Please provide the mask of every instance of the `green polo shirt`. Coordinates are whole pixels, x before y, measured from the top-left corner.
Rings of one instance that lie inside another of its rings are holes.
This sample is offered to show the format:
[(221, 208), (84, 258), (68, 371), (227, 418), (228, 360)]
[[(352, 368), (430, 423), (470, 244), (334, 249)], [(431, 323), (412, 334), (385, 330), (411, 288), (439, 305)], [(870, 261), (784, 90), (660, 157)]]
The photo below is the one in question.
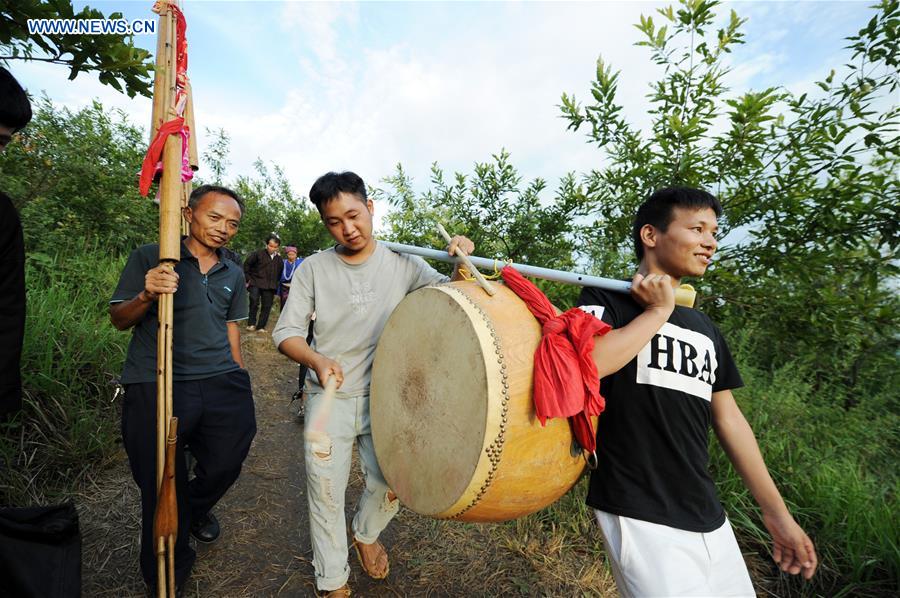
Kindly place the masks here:
[[(200, 270), (198, 261), (181, 241), (181, 261), (174, 267), (179, 276), (178, 290), (174, 295), (173, 366), (173, 381), (205, 379), (239, 369), (232, 356), (227, 336), (226, 322), (243, 320), (249, 316), (242, 269), (216, 251), (221, 260), (204, 275)], [(156, 381), (157, 358), (158, 308), (154, 302), (141, 321), (134, 326), (121, 380), (123, 384), (150, 382)], [(110, 303), (117, 303), (132, 299), (144, 289), (146, 272), (159, 264), (159, 247), (156, 243), (140, 247), (132, 252), (124, 269)]]

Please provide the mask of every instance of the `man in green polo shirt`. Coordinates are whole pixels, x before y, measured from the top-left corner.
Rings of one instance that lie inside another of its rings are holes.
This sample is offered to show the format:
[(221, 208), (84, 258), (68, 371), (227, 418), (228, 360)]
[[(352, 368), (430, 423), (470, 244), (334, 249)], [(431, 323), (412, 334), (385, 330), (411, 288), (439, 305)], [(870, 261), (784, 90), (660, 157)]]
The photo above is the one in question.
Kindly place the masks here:
[[(156, 404), (157, 298), (164, 293), (174, 293), (173, 376), (173, 413), (179, 420), (176, 454), (176, 480), (179, 522), (175, 551), (176, 586), (182, 587), (190, 573), (196, 554), (189, 544), (188, 532), (199, 542), (214, 542), (219, 536), (219, 525), (210, 510), (237, 479), (256, 430), (252, 392), (248, 372), (243, 368), (238, 322), (247, 318), (248, 309), (242, 268), (223, 256), (221, 249), (236, 234), (243, 212), (243, 204), (235, 192), (221, 186), (203, 185), (192, 192), (184, 215), (189, 224), (189, 235), (182, 239), (181, 257), (173, 272), (158, 265), (159, 245), (145, 245), (132, 252), (110, 302), (110, 321), (120, 330), (134, 328), (121, 380), (125, 388), (122, 422), (123, 439), (134, 479), (141, 491), (142, 527), (140, 562), (144, 579), (151, 588), (156, 584), (156, 563), (152, 535), (156, 498)], [(183, 450), (186, 443), (196, 460), (195, 477), (188, 483)]]

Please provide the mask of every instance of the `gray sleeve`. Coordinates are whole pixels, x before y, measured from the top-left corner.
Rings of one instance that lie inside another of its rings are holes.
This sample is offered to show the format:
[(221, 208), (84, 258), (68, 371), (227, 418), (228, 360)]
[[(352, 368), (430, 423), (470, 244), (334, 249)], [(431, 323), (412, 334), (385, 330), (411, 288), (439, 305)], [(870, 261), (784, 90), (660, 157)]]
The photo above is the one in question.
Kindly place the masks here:
[(306, 338), (311, 314), (315, 311), (315, 297), (314, 293), (315, 283), (313, 269), (308, 260), (304, 260), (298, 268), (293, 280), (288, 298), (272, 334), (273, 341), (276, 347), (289, 338), (294, 337)]
[(449, 282), (450, 278), (440, 273), (424, 261), (421, 257), (408, 255), (403, 257), (407, 258), (410, 269), (409, 284), (407, 292), (411, 292), (425, 286)]

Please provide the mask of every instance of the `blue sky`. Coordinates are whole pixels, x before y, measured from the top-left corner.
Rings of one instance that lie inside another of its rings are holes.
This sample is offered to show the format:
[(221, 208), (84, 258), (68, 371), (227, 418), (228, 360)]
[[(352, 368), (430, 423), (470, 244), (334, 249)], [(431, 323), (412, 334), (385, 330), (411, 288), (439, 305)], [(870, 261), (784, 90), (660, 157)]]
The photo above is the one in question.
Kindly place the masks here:
[[(631, 25), (667, 2), (385, 2), (339, 3), (186, 1), (183, 6), (188, 20), (189, 61), (201, 153), (207, 143), (203, 128), (224, 128), (232, 138), (231, 174), (249, 174), (257, 157), (282, 165), (296, 189), (304, 194), (318, 175), (328, 170), (353, 169), (374, 185), (401, 162), (419, 189), (427, 188), (430, 164), (435, 161), (448, 172), (472, 172), (472, 164), (506, 148), (525, 179), (546, 178), (551, 196), (561, 175), (602, 166), (601, 154), (578, 133), (568, 132), (556, 106), (563, 91), (586, 100), (598, 55), (622, 71), (620, 93), (628, 117), (638, 124), (646, 122), (646, 86), (657, 73), (646, 49), (633, 46), (641, 34)], [(843, 38), (853, 34), (871, 18), (870, 2), (755, 2), (727, 2), (717, 11), (723, 20), (731, 8), (749, 19), (744, 28), (747, 42), (732, 55), (734, 69), (728, 81), (735, 92), (781, 85), (793, 91), (815, 90), (813, 83), (844, 62)], [(38, 94), (43, 89), (57, 103), (79, 108), (97, 97), (106, 105), (120, 107), (143, 127), (149, 121), (150, 99), (124, 97), (85, 74), (69, 83), (66, 68), (49, 64), (10, 65), (27, 89)], [(88, 3), (106, 14), (120, 10), (130, 19), (151, 17), (149, 0)], [(155, 36), (138, 37), (137, 44), (153, 50)]]

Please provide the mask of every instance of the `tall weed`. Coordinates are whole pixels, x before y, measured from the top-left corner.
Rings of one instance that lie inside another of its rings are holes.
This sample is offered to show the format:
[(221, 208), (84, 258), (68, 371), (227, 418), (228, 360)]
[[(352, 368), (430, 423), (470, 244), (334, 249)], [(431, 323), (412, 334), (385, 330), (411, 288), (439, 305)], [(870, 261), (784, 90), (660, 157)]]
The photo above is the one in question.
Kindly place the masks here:
[[(897, 592), (900, 578), (899, 528), (896, 513), (900, 512), (898, 497), (898, 437), (900, 425), (894, 389), (886, 389), (882, 395), (870, 396), (852, 408), (843, 408), (845, 388), (817, 388), (803, 369), (789, 363), (774, 373), (742, 366), (746, 387), (734, 394), (754, 430), (769, 470), (793, 513), (816, 543), (821, 565), (813, 584), (805, 584), (772, 571), (777, 595), (885, 595)], [(711, 443), (711, 467), (722, 499), (744, 547), (768, 555), (769, 539), (754, 501), (717, 443)], [(834, 401), (816, 400), (823, 393), (833, 395)]]
[(114, 448), (117, 434), (115, 408), (112, 402), (113, 381), (122, 364), (127, 336), (118, 333), (108, 322), (107, 303), (125, 261), (95, 248), (73, 248), (70, 254), (30, 254), (27, 263), (28, 310), (22, 360), (24, 409), (2, 427), (0, 438), (0, 504), (28, 504), (55, 500), (80, 480), (83, 475)]

